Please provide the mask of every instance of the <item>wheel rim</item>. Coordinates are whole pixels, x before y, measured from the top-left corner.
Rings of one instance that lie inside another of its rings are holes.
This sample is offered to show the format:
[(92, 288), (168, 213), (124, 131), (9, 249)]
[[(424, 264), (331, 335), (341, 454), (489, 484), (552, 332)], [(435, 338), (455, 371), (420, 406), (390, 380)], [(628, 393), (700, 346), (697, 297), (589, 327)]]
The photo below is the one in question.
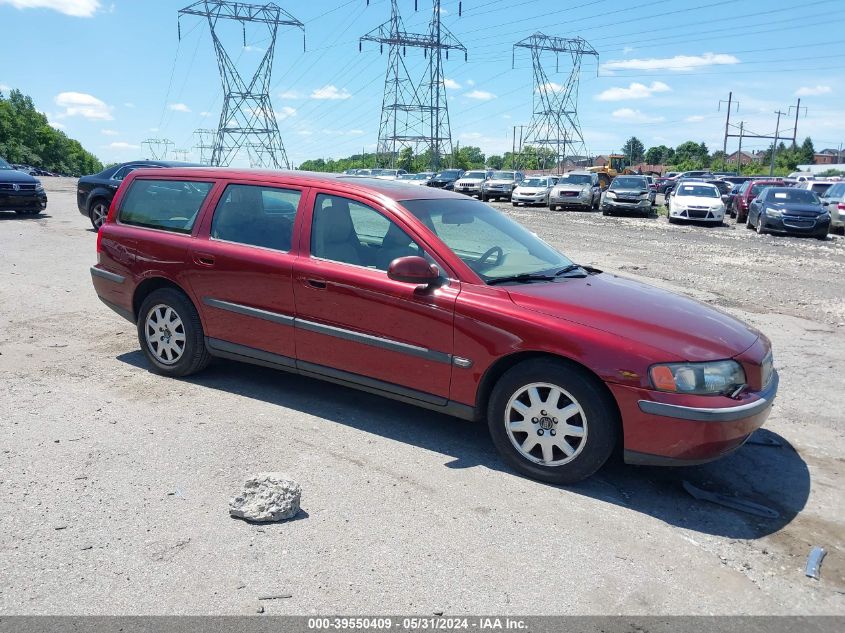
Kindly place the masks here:
[(104, 222), (107, 216), (108, 212), (108, 207), (102, 203), (98, 203), (93, 206), (92, 211), (92, 220), (96, 227), (100, 227)]
[(148, 348), (158, 361), (166, 365), (172, 365), (178, 362), (184, 354), (186, 339), (184, 326), (179, 314), (169, 306), (164, 304), (157, 304), (148, 312), (145, 324), (145, 336)]
[(763, 226), (763, 216), (759, 214), (757, 219), (756, 226), (756, 230), (758, 234), (763, 234), (764, 229)]
[(558, 466), (571, 462), (582, 452), (587, 440), (587, 418), (580, 404), (571, 394), (559, 386), (548, 383), (532, 383), (519, 388), (509, 400), (505, 410), (504, 422), (509, 439), (521, 456), (530, 461), (548, 467)]

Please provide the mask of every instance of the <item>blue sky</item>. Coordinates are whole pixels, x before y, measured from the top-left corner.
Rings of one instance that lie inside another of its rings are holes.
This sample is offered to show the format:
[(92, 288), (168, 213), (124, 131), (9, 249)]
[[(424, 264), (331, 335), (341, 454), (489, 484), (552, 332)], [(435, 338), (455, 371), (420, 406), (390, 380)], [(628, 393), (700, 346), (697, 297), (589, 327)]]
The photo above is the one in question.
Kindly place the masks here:
[[(705, 141), (712, 151), (723, 146), (725, 103), (730, 90), (740, 107), (731, 120), (758, 134), (773, 134), (777, 109), (786, 113), (781, 124), (791, 136), (797, 98), (802, 98), (798, 129), (799, 140), (811, 135), (817, 150), (845, 143), (845, 85), (840, 46), (845, 17), (843, 0), (810, 0), (800, 5), (782, 0), (653, 0), (646, 4), (602, 0), (465, 0), (460, 18), (457, 0), (443, 0), (444, 23), (469, 51), (467, 63), (460, 54), (451, 55), (445, 66), (453, 142), (479, 146), (488, 154), (501, 153), (511, 148), (512, 126), (530, 122), (533, 82), (529, 54), (520, 52), (512, 69), (512, 44), (537, 31), (564, 37), (583, 36), (600, 54), (600, 65), (587, 59), (581, 74), (579, 110), (584, 138), (593, 155), (618, 150), (628, 137), (636, 134), (647, 147), (660, 144), (674, 146), (686, 140)], [(146, 153), (140, 142), (149, 137), (173, 139), (175, 148), (192, 148), (195, 128), (215, 128), (222, 103), (222, 91), (207, 25), (198, 18), (182, 19), (182, 41), (177, 40), (177, 11), (191, 1), (0, 0), (0, 91), (15, 87), (30, 95), (52, 123), (80, 141), (104, 161), (128, 161)], [(294, 165), (308, 158), (337, 158), (376, 148), (387, 56), (370, 42), (359, 52), (357, 39), (389, 18), (389, 0), (316, 0), (310, 3), (275, 0), (305, 25), (306, 52), (300, 31), (280, 31), (273, 76), (272, 99), (288, 154)], [(247, 47), (239, 28), (222, 31), (232, 57), (247, 76), (261, 58), (267, 38), (256, 25), (246, 31)], [(431, 12), (431, 1), (421, 0), (415, 14), (413, 0), (398, 0), (407, 31), (424, 31)], [(424, 62), (421, 52), (408, 50), (410, 70), (421, 72)], [(546, 66), (550, 82), (565, 82), (566, 72), (555, 73), (552, 58)], [(742, 149), (763, 148), (768, 142), (745, 140)], [(736, 139), (729, 139), (728, 153), (736, 149)]]

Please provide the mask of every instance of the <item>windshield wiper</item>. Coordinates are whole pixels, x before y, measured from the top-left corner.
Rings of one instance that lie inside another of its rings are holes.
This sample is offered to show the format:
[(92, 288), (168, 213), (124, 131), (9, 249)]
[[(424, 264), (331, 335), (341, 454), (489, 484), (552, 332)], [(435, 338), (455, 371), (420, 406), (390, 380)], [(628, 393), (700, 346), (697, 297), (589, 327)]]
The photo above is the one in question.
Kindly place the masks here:
[(568, 275), (577, 270), (582, 270), (589, 274), (594, 274), (601, 273), (602, 271), (591, 266), (587, 265), (581, 265), (573, 263), (556, 272), (555, 277), (566, 275), (573, 277), (583, 277), (587, 276), (582, 274), (576, 275)]
[(554, 281), (556, 277), (538, 273), (524, 273), (515, 275), (499, 277), (493, 278), (487, 281), (487, 285), (492, 285), (509, 282), (528, 283), (534, 281)]

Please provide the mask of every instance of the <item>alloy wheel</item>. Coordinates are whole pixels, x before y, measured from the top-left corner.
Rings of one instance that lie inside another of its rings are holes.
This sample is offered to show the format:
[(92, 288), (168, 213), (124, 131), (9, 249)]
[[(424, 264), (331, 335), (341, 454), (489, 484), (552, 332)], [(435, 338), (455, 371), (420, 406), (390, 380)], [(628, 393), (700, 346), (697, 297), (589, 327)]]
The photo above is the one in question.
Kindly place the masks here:
[(172, 365), (178, 362), (184, 353), (186, 343), (185, 328), (180, 316), (170, 306), (163, 304), (157, 304), (148, 311), (144, 329), (146, 342), (151, 353), (163, 364)]
[(102, 202), (98, 202), (93, 205), (91, 212), (91, 220), (94, 227), (98, 229), (105, 221), (108, 214), (109, 206)]
[(559, 386), (549, 383), (532, 383), (519, 388), (512, 396), (505, 409), (505, 424), (508, 437), (518, 452), (526, 459), (544, 466), (559, 466), (570, 462), (580, 454), (587, 441), (587, 419), (583, 409), (574, 396)]

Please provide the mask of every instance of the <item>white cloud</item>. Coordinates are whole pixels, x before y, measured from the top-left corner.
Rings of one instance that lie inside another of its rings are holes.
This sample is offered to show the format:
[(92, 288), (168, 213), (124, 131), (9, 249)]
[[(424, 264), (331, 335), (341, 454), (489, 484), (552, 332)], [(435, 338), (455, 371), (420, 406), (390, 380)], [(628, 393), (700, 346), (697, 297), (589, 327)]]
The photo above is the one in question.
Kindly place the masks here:
[(299, 99), (303, 98), (303, 94), (298, 91), (294, 90), (288, 90), (283, 92), (279, 93), (279, 97), (283, 99)]
[(109, 129), (101, 129), (101, 134), (108, 136), (118, 136), (119, 132)]
[(671, 91), (671, 88), (663, 82), (655, 81), (649, 86), (635, 82), (631, 83), (627, 88), (623, 87), (612, 87), (605, 90), (598, 95), (596, 99), (602, 101), (617, 101), (633, 99), (643, 99), (651, 97), (653, 94)]
[(323, 134), (331, 136), (359, 136), (364, 134), (364, 131), (359, 129), (341, 130), (327, 128), (320, 130)]
[(172, 111), (186, 113), (190, 113), (191, 111), (187, 105), (183, 103), (173, 103), (168, 105), (168, 109)]
[(622, 60), (613, 61), (602, 64), (601, 68), (605, 70), (657, 70), (684, 71), (714, 65), (730, 65), (740, 63), (739, 59), (733, 55), (725, 54), (705, 53), (699, 56), (692, 56), (680, 55), (669, 58), (657, 58)]
[(344, 88), (339, 90), (336, 86), (330, 84), (321, 88), (315, 89), (311, 94), (309, 98), (323, 100), (342, 100), (349, 99), (352, 95)]
[(200, 113), (201, 118), (202, 117), (205, 118), (211, 115), (211, 113), (207, 111), (204, 111)]
[(639, 110), (628, 108), (622, 108), (612, 112), (612, 117), (622, 121), (639, 123), (658, 122), (664, 120), (663, 117), (651, 117), (643, 113)]
[(474, 90), (468, 93), (465, 93), (465, 96), (472, 99), (484, 101), (495, 99), (496, 95), (487, 91), (478, 90)]
[(5, 84), (0, 83), (0, 92), (7, 93), (11, 91), (11, 87)]
[(52, 127), (58, 130), (64, 130), (66, 126), (61, 123), (52, 120), (48, 118), (48, 124)]
[(134, 103), (130, 102), (125, 102), (123, 105), (128, 108), (135, 108), (136, 106)]
[(469, 86), (473, 87), (477, 84), (476, 83), (474, 80), (470, 79), (469, 78), (466, 82)]
[(57, 115), (57, 118), (62, 118), (76, 116), (81, 116), (88, 119), (97, 120), (112, 120), (111, 107), (99, 99), (89, 94), (76, 92), (64, 92), (57, 95), (54, 100), (59, 107), (64, 108), (64, 112)]
[(0, 4), (8, 4), (18, 9), (43, 8), (51, 9), (70, 16), (79, 17), (91, 17), (100, 7), (100, 0), (0, 0)]
[(684, 120), (687, 122), (699, 122), (704, 120), (706, 118), (702, 115), (693, 115), (686, 117)]
[(817, 85), (813, 87), (802, 87), (798, 89), (795, 93), (796, 96), (815, 96), (832, 93), (831, 87), (826, 85)]
[(635, 50), (634, 48), (629, 46), (625, 46), (623, 49), (623, 54), (627, 55)]
[(278, 120), (282, 120), (289, 117), (296, 115), (297, 111), (295, 108), (287, 106), (283, 106), (280, 111), (275, 111), (275, 115)]
[(246, 52), (266, 52), (266, 49), (264, 48), (259, 47), (250, 45), (247, 45), (242, 48)]
[(149, 131), (154, 133), (159, 131), (159, 128), (157, 127), (152, 127), (148, 129), (150, 130)]
[(548, 91), (557, 92), (561, 92), (564, 88), (564, 86), (555, 82), (548, 82), (542, 86)]
[(139, 146), (127, 142), (121, 141), (116, 141), (108, 145), (109, 149), (124, 150), (134, 150), (139, 149)]
[(451, 79), (446, 79), (444, 80), (444, 84), (447, 89), (452, 89), (457, 90), (461, 89), (461, 85), (457, 82)]

